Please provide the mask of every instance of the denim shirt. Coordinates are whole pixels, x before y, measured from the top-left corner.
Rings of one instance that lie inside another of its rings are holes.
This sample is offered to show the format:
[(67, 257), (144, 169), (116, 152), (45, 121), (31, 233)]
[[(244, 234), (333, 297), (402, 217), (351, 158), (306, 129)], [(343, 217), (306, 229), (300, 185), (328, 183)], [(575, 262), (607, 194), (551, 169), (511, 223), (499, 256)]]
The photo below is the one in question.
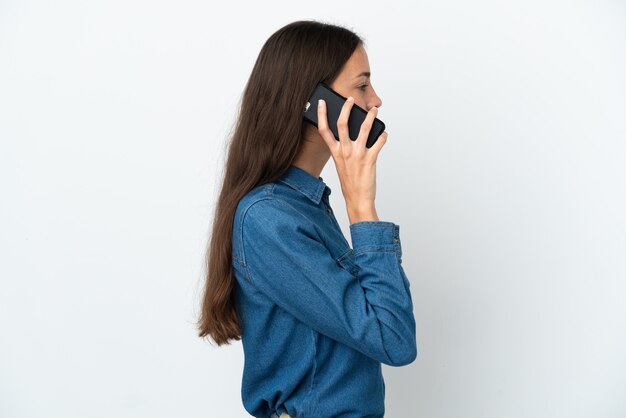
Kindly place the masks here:
[(253, 416), (266, 418), (286, 412), (293, 418), (362, 417), (384, 417), (385, 387), (381, 365), (402, 366), (413, 362), (417, 356), (416, 331), (410, 285), (401, 264), (402, 253), (398, 224), (386, 221), (361, 221), (350, 224), (352, 249), (345, 238), (329, 204), (330, 188), (319, 178), (292, 164), (281, 179), (252, 189), (238, 203), (233, 226), (232, 265), (236, 279), (235, 298), (242, 329), (242, 341), (245, 358), (241, 394), (245, 409)]

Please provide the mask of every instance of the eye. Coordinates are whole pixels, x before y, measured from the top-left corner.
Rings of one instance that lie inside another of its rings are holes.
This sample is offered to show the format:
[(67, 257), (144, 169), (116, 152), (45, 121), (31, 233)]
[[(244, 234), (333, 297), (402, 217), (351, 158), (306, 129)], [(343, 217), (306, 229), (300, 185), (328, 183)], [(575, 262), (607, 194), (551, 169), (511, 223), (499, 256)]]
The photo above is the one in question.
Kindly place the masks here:
[(359, 87), (363, 92), (365, 89), (365, 87), (369, 86), (366, 84), (364, 85), (359, 86)]

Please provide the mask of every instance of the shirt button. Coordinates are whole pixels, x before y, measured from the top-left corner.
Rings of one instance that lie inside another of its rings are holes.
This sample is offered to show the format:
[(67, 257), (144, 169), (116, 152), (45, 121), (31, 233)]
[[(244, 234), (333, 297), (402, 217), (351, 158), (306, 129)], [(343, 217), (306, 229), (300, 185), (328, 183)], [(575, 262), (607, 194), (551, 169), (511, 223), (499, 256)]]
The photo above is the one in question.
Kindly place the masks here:
[(329, 207), (328, 206), (327, 211), (328, 213), (332, 213), (332, 209)]
[(398, 243), (399, 243), (399, 238), (394, 237), (393, 240), (393, 242)]

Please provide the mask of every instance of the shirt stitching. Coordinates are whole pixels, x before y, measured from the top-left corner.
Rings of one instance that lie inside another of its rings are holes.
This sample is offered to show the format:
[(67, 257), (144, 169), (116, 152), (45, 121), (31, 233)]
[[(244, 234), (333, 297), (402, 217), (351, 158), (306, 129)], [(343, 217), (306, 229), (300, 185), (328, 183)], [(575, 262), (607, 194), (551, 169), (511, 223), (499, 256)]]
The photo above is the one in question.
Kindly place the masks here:
[(313, 337), (313, 344), (315, 351), (313, 358), (313, 369), (311, 383), (308, 396), (310, 406), (308, 407), (311, 411), (310, 416), (317, 416), (320, 415), (315, 413), (315, 406), (319, 403), (316, 399), (312, 399), (312, 396), (315, 394), (314, 389), (315, 384), (315, 380), (317, 373), (317, 358), (318, 338), (319, 334), (315, 330), (311, 329)]
[[(279, 197), (275, 197), (273, 190), (276, 184), (269, 184), (265, 189), (266, 195), (257, 199), (245, 208), (242, 214), (239, 230), (238, 232), (241, 245), (241, 251), (244, 261), (243, 265), (246, 266), (246, 276), (249, 282), (253, 283), (252, 277), (247, 266), (243, 236), (243, 227), (247, 213), (253, 205), (265, 200), (273, 200), (277, 202), (281, 202), (293, 209), (293, 210), (307, 222), (311, 222), (308, 218), (287, 201)], [(317, 232), (321, 242), (328, 248), (324, 240), (319, 235), (319, 231), (315, 230), (315, 224), (313, 229)], [(332, 256), (329, 248), (329, 256)]]
[(318, 205), (322, 197), (325, 187), (320, 187), (324, 185), (321, 183), (313, 194), (304, 188), (293, 182), (285, 178), (283, 179), (279, 179), (279, 181), (284, 183), (298, 191)]

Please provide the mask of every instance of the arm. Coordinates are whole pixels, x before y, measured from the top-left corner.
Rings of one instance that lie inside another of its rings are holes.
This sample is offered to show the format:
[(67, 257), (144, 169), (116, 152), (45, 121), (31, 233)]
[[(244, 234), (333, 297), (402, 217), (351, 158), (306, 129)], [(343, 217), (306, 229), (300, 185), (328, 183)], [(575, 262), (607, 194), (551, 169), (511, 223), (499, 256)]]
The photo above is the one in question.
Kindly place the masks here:
[(242, 224), (243, 249), (248, 280), (279, 306), (310, 327), (383, 363), (394, 366), (401, 366), (412, 362), (417, 354), (412, 300), (407, 279), (401, 265), (401, 248), (398, 226), (390, 222), (376, 221), (363, 221), (350, 224), (354, 258), (357, 267), (356, 276), (339, 265), (318, 236), (314, 224), (284, 201), (272, 198), (257, 201), (248, 208)]

